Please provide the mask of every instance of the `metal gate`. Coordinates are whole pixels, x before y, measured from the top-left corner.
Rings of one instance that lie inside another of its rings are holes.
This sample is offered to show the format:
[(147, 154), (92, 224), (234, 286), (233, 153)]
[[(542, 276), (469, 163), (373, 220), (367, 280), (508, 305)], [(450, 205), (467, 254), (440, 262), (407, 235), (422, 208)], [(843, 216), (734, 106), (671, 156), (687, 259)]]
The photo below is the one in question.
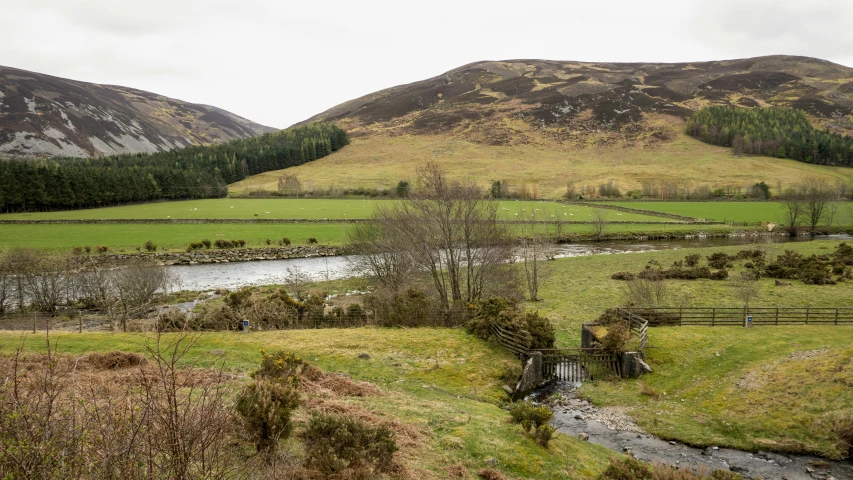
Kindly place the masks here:
[(579, 382), (616, 377), (621, 377), (621, 362), (618, 355), (604, 349), (553, 349), (551, 350), (535, 350), (542, 353), (542, 372), (544, 380), (555, 380), (573, 382)]

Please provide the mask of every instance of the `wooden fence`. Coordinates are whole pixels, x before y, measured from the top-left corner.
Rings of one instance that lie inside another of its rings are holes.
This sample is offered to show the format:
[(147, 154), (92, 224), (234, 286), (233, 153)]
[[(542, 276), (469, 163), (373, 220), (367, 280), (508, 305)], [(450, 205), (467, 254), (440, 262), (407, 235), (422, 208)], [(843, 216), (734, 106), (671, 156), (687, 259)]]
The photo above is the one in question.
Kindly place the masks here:
[(650, 326), (744, 326), (747, 315), (752, 317), (752, 325), (758, 326), (779, 325), (853, 325), (853, 308), (847, 307), (834, 308), (814, 307), (754, 307), (747, 309), (740, 307), (692, 307), (688, 308), (619, 308), (621, 315), (641, 318), (647, 320)]
[(559, 349), (535, 350), (542, 353), (542, 370), (543, 378), (547, 380), (557, 380), (573, 382), (579, 382), (617, 377), (621, 377), (621, 361), (619, 355), (613, 352), (600, 349), (584, 349)]
[(648, 342), (648, 331), (649, 321), (633, 312), (626, 309), (620, 308), (616, 310), (621, 317), (626, 320), (629, 331), (638, 337), (638, 351), (643, 352)]
[(511, 331), (494, 324), (490, 325), (490, 331), (499, 344), (517, 356), (522, 357), (526, 357), (529, 353), (533, 339), (531, 333), (524, 331)]

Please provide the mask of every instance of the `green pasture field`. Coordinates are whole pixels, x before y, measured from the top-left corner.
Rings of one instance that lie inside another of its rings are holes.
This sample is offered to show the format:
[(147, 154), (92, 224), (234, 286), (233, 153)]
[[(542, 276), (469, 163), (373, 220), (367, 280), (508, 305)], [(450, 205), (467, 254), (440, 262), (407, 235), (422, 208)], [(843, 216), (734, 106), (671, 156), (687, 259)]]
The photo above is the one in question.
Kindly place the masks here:
[[(363, 219), (372, 217), (375, 206), (395, 201), (357, 198), (347, 199), (291, 199), (283, 198), (245, 199), (225, 198), (151, 203), (102, 208), (67, 211), (2, 214), (0, 220), (45, 220), (49, 219), (88, 220), (119, 219), (292, 219), (331, 220)], [(499, 201), (498, 206), (503, 219), (513, 220), (521, 218), (544, 220), (591, 221), (592, 209), (588, 207), (550, 202), (522, 201)], [(606, 219), (612, 221), (662, 221), (661, 217), (626, 213), (606, 210)]]
[[(582, 393), (598, 405), (631, 407), (630, 414), (641, 427), (658, 436), (704, 446), (719, 445), (755, 451), (762, 450), (816, 454), (836, 459), (844, 456), (846, 450), (832, 430), (835, 421), (853, 417), (853, 326), (812, 326), (777, 327), (664, 327), (650, 329), (647, 360), (655, 371), (639, 379), (616, 382), (592, 382), (583, 386)], [(646, 394), (641, 393), (642, 383)]]
[[(309, 237), (317, 238), (319, 244), (340, 245), (344, 243), (347, 229), (353, 228), (353, 224), (328, 222), (324, 223), (280, 224), (225, 224), (221, 223), (201, 224), (34, 224), (0, 225), (0, 250), (18, 247), (27, 247), (52, 250), (59, 252), (69, 250), (77, 246), (105, 245), (115, 252), (132, 252), (149, 240), (157, 244), (159, 251), (184, 251), (190, 242), (197, 242), (206, 239), (213, 241), (217, 239), (245, 240), (248, 247), (257, 248), (266, 247), (266, 239), (270, 239), (274, 247), (282, 237), (288, 237), (294, 245), (306, 244)], [(615, 224), (605, 227), (605, 235), (644, 234), (666, 233), (673, 234), (695, 233), (700, 231), (724, 233), (733, 229), (721, 226), (670, 225)], [(578, 241), (586, 241), (593, 237), (592, 225), (561, 225), (560, 233), (568, 235), (579, 235)], [(515, 226), (510, 230), (519, 234), (524, 233), (521, 226)], [(557, 233), (557, 227), (550, 225), (547, 232), (553, 235)], [(539, 231), (544, 233), (544, 227), (539, 226)]]
[(294, 245), (305, 245), (309, 237), (317, 238), (319, 244), (338, 245), (343, 243), (346, 228), (352, 227), (342, 223), (320, 223), (316, 224), (96, 224), (44, 224), (0, 225), (0, 250), (17, 247), (23, 247), (63, 251), (79, 246), (107, 246), (112, 252), (132, 252), (149, 240), (158, 245), (158, 250), (173, 251), (184, 251), (189, 243), (208, 239), (213, 242), (218, 239), (245, 240), (248, 247), (266, 247), (266, 239), (270, 239), (273, 246), (277, 246), (277, 241), (287, 236)]
[[(586, 383), (581, 393), (599, 405), (629, 407), (629, 413), (642, 428), (656, 435), (698, 445), (720, 445), (752, 450), (810, 452), (838, 459), (843, 450), (832, 430), (834, 420), (853, 413), (853, 326), (761, 326), (750, 329), (739, 327), (662, 327), (649, 329), (647, 360), (655, 371), (637, 380)], [(748, 246), (731, 246), (558, 259), (549, 265), (554, 269), (540, 291), (543, 301), (527, 305), (552, 319), (555, 324), (559, 347), (579, 346), (581, 323), (594, 321), (605, 309), (623, 304), (623, 282), (609, 277), (617, 271), (639, 272), (651, 259), (666, 267), (694, 252), (705, 257), (720, 250), (732, 255)], [(853, 281), (821, 286), (790, 280), (791, 286), (775, 286), (775, 279), (762, 278), (760, 295), (750, 303), (754, 306), (853, 307)], [(697, 280), (670, 280), (670, 290), (692, 296), (692, 306), (742, 306), (729, 281)], [(775, 256), (792, 249), (805, 255), (832, 253), (840, 241), (817, 241), (760, 245)], [(738, 265), (730, 275), (735, 275), (744, 268)], [(641, 383), (649, 386), (645, 394), (641, 393)]]
[[(719, 221), (754, 222), (764, 221), (784, 224), (786, 210), (782, 203), (773, 201), (761, 202), (668, 202), (641, 202), (607, 202), (607, 204), (652, 211), (682, 215)], [(839, 204), (839, 211), (835, 219), (835, 225), (850, 225), (853, 221), (853, 205), (848, 202)]]
[[(249, 381), (246, 375), (258, 367), (261, 349), (271, 352), (284, 349), (329, 372), (341, 372), (357, 380), (375, 383), (384, 395), (335, 399), (354, 409), (364, 409), (385, 420), (392, 420), (408, 425), (421, 434), (423, 444), (405, 448), (396, 458), (413, 473), (412, 478), (439, 479), (448, 478), (447, 468), (458, 463), (468, 470), (471, 479), (487, 458), (496, 458), (500, 471), (515, 478), (595, 479), (605, 467), (612, 452), (602, 447), (557, 433), (548, 450), (539, 446), (518, 426), (507, 422), (508, 413), (497, 405), (503, 396), (499, 378), (503, 362), (514, 360), (510, 354), (459, 329), (422, 328), (404, 329), (357, 328), (266, 332), (247, 335), (238, 333), (202, 333), (184, 360), (206, 367), (221, 359), (226, 370), (240, 374), (239, 388)], [(74, 355), (118, 350), (142, 353), (152, 338), (143, 334), (97, 333), (75, 334), (52, 332), (50, 336), (59, 353)], [(21, 344), (29, 351), (45, 351), (44, 335), (22, 335), (18, 332), (0, 332), (0, 354), (9, 355)], [(301, 424), (307, 416), (301, 409), (294, 418)], [(358, 357), (362, 354), (370, 355), (366, 360)], [(167, 334), (163, 340), (174, 338)]]
[[(530, 308), (537, 309), (551, 318), (557, 331), (559, 345), (568, 347), (579, 345), (581, 323), (594, 321), (604, 310), (621, 305), (625, 301), (623, 293), (624, 281), (610, 279), (613, 273), (624, 271), (638, 273), (651, 260), (657, 261), (665, 268), (689, 254), (697, 253), (703, 256), (700, 265), (706, 264), (706, 257), (716, 252), (736, 253), (750, 247), (749, 245), (682, 249), (651, 252), (604, 255), (558, 259), (545, 265), (552, 270), (539, 290), (542, 301), (528, 304)], [(835, 285), (807, 285), (793, 279), (791, 287), (776, 287), (773, 278), (763, 278), (759, 280), (762, 287), (757, 299), (752, 302), (753, 306), (781, 307), (789, 306), (838, 307), (853, 307), (853, 280)], [(671, 290), (692, 297), (692, 306), (741, 306), (729, 281), (701, 280), (670, 280)], [(789, 249), (807, 255), (832, 253), (840, 242), (832, 240), (768, 244), (761, 240), (752, 247), (769, 248), (774, 257)], [(744, 268), (736, 263), (736, 269), (730, 272), (731, 277)], [(853, 343), (853, 328), (850, 339)]]

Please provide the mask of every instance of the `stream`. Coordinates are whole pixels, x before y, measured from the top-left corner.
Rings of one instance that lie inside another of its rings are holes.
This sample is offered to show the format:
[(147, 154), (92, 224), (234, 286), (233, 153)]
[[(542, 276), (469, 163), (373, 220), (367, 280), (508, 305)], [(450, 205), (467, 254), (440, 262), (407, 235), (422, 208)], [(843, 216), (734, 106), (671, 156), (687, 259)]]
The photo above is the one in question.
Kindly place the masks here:
[(532, 394), (530, 399), (534, 401), (540, 400), (554, 411), (552, 425), (561, 433), (581, 438), (616, 451), (632, 455), (637, 459), (653, 463), (658, 462), (681, 468), (693, 468), (703, 466), (710, 470), (719, 469), (736, 472), (747, 478), (755, 478), (779, 480), (853, 480), (853, 464), (849, 461), (833, 461), (814, 456), (771, 453), (761, 451), (754, 453), (733, 449), (713, 446), (706, 448), (692, 447), (678, 442), (662, 440), (646, 433), (631, 421), (624, 407), (597, 407), (577, 397), (576, 390), (581, 384), (555, 382)]
[[(339, 279), (354, 276), (349, 267), (348, 256), (328, 256), (296, 259), (190, 265), (177, 265), (165, 267), (178, 278), (179, 289), (188, 290), (211, 290), (219, 288), (237, 289), (241, 287), (284, 283), (284, 277), (288, 269), (297, 269), (315, 281)], [(619, 241), (578, 244), (564, 244), (557, 247), (557, 258), (656, 251), (686, 248), (740, 245), (746, 245), (764, 242), (766, 237), (745, 236), (711, 238), (699, 237), (684, 239), (654, 240), (641, 242), (635, 241)], [(809, 237), (792, 238), (781, 236), (776, 236), (773, 243), (785, 243), (793, 241), (808, 241)], [(816, 236), (817, 239), (852, 240), (853, 236), (847, 235)]]

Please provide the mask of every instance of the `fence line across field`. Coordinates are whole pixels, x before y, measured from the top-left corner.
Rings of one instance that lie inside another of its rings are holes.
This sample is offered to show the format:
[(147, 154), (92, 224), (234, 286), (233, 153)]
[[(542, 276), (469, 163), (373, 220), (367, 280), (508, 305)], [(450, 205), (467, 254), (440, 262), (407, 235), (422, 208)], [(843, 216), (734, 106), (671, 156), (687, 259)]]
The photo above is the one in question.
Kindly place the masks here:
[(853, 307), (749, 307), (686, 307), (632, 308), (624, 307), (619, 309), (623, 316), (636, 316), (648, 320), (650, 326), (667, 326), (671, 325), (688, 326), (743, 326), (747, 317), (751, 317), (751, 323), (756, 326), (815, 325), (853, 325)]

